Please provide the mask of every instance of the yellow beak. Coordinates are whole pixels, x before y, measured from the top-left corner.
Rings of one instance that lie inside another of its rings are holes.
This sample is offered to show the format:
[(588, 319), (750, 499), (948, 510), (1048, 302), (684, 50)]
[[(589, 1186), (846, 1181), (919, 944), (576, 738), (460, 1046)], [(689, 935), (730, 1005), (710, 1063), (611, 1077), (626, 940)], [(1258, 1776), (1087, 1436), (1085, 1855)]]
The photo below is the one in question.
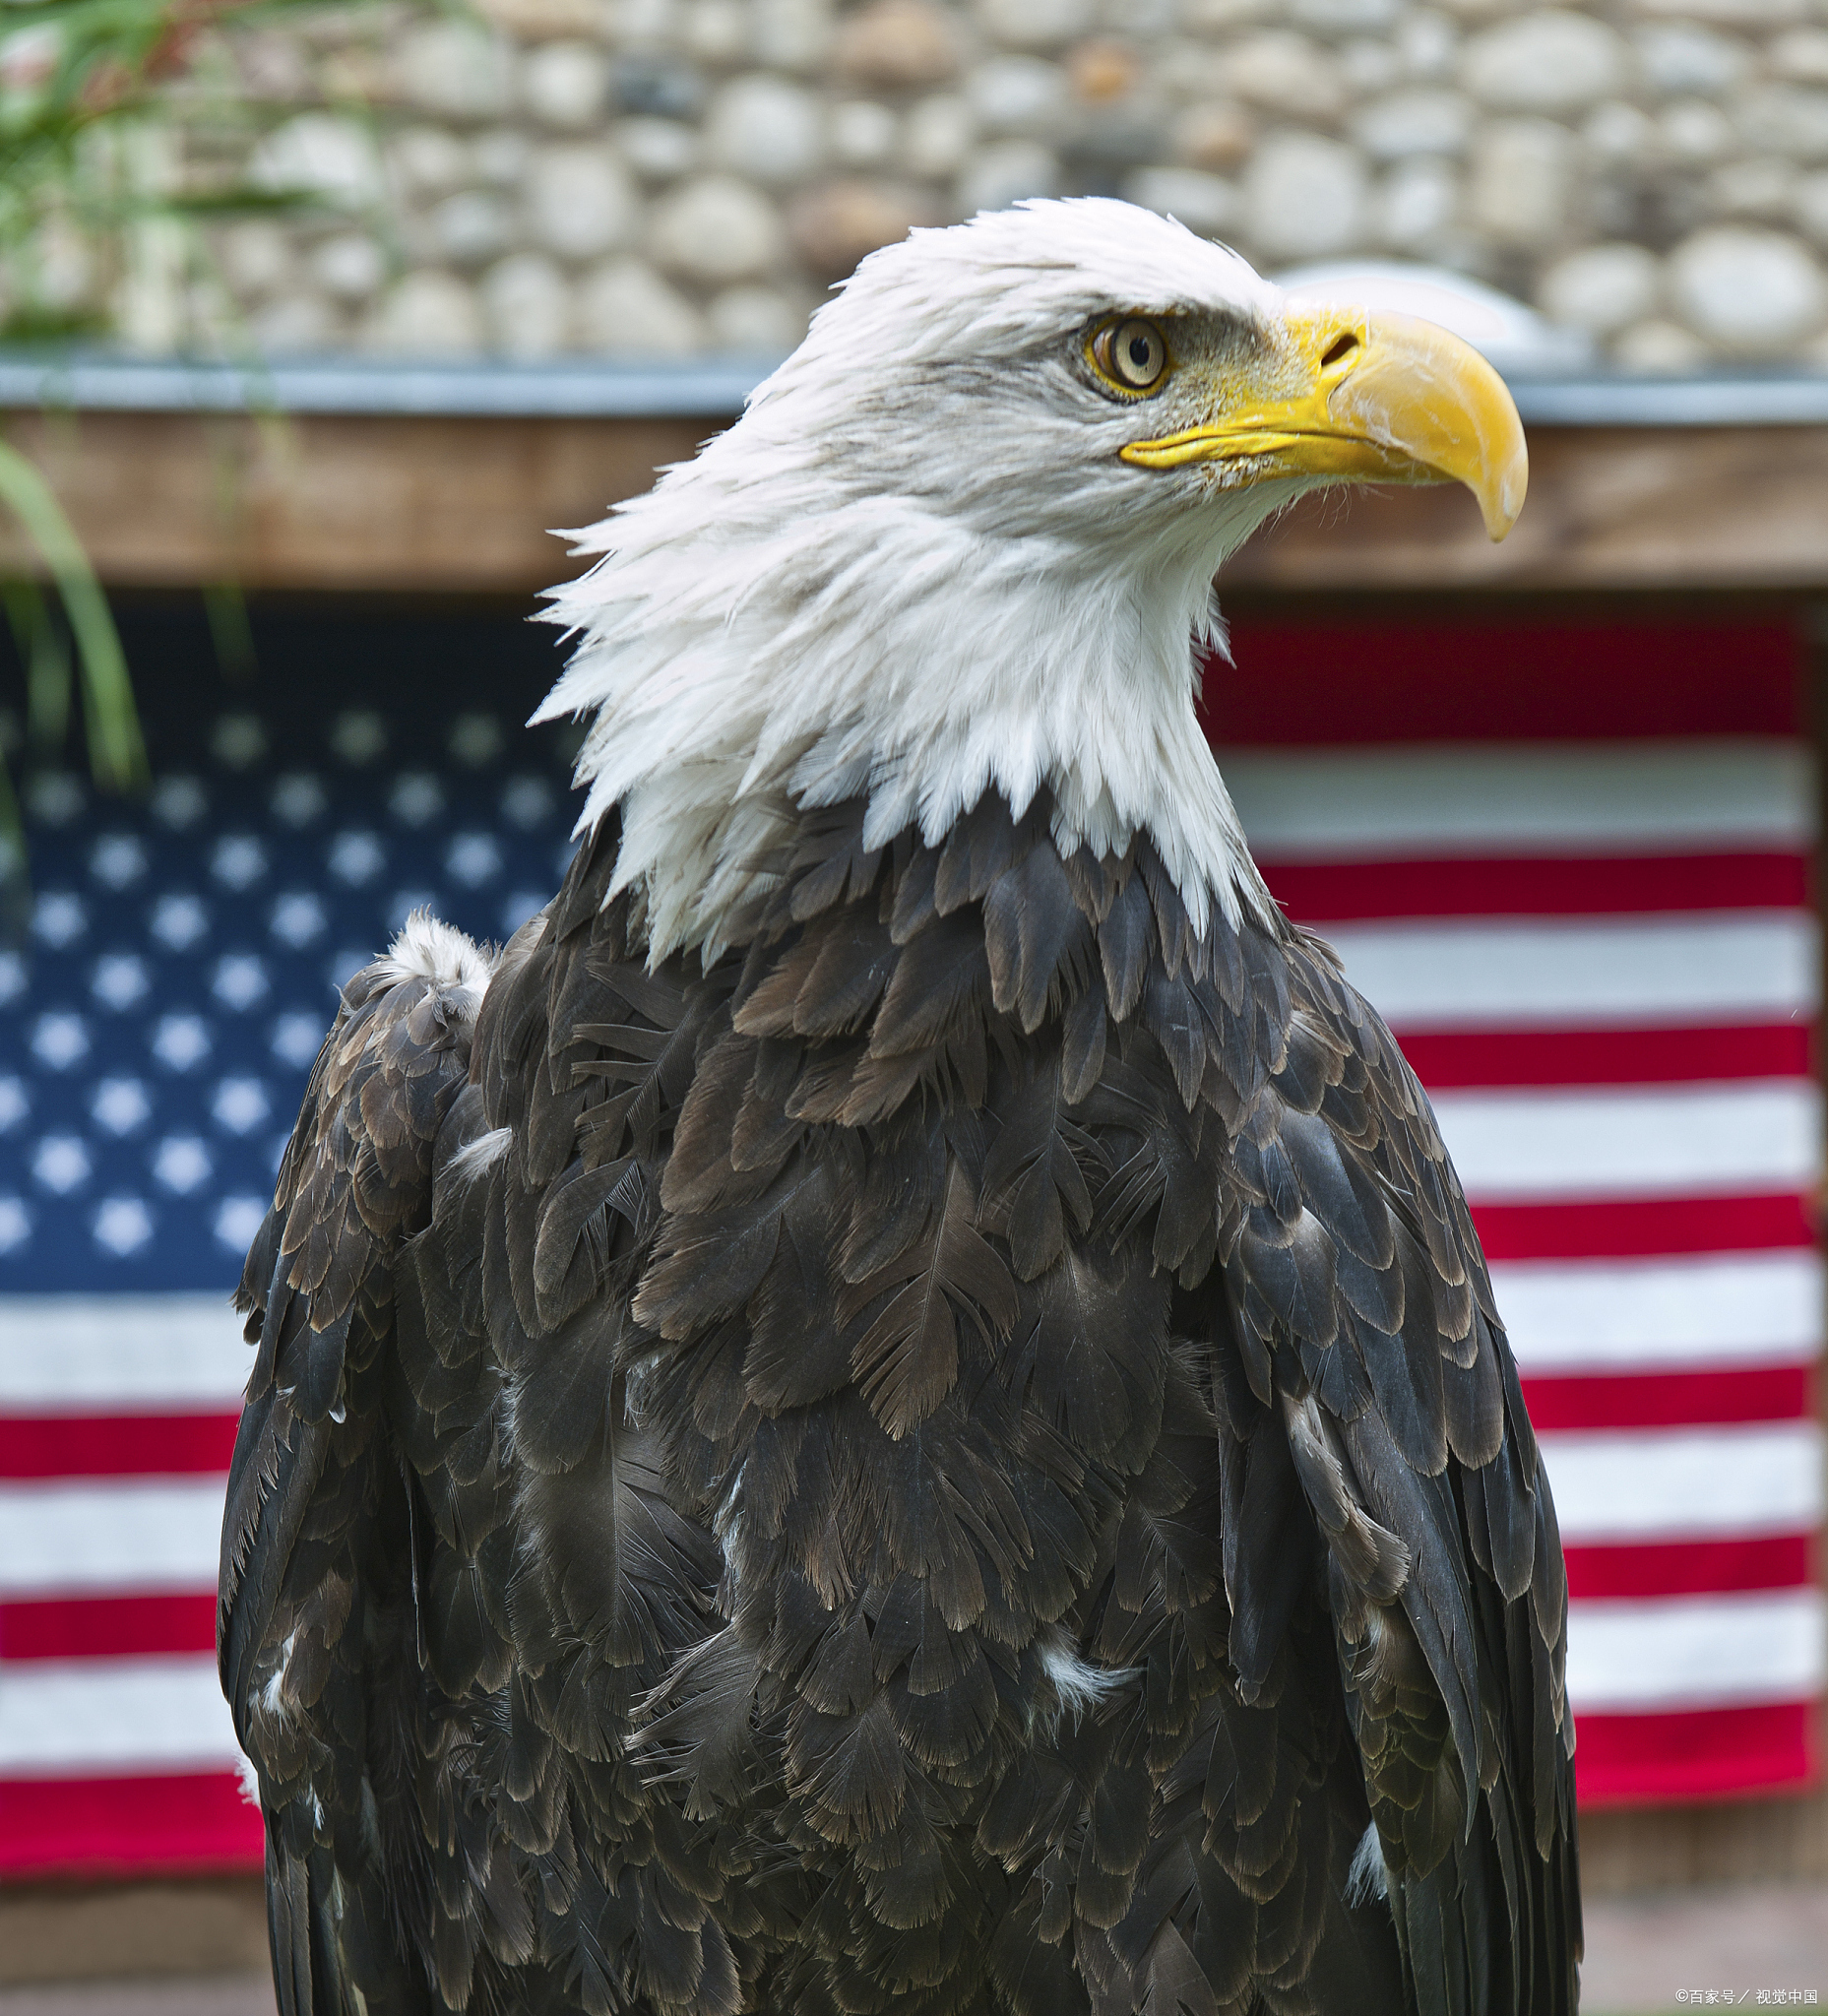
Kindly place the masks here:
[(1202, 461), (1239, 464), (1236, 480), (1246, 483), (1302, 473), (1345, 480), (1418, 483), (1459, 481), (1475, 492), (1491, 539), (1503, 539), (1523, 507), (1529, 464), (1521, 422), (1503, 380), (1472, 346), (1436, 326), (1411, 317), (1329, 306), (1291, 306), (1284, 318), (1288, 339), (1248, 371), (1221, 373), (1212, 407), (1222, 417), (1158, 438), (1131, 442), (1120, 451), (1123, 461), (1161, 470)]

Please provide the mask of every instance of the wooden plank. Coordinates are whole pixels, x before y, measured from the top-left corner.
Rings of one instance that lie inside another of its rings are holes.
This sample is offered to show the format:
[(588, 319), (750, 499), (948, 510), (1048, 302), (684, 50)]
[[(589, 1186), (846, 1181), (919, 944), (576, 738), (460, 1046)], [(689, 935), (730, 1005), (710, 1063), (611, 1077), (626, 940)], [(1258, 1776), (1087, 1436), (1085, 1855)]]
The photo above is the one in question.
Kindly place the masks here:
[(1471, 497), (1457, 488), (1392, 489), (1311, 497), (1252, 542), (1228, 567), (1221, 580), (1275, 590), (1366, 589), (1646, 590), (1670, 588), (1809, 591), (1828, 585), (1828, 428), (1723, 428), (1683, 430), (1538, 429), (1530, 434), (1531, 475), (1528, 500), (1514, 531), (1500, 546), (1486, 539)]
[(1774, 1882), (1819, 1882), (1828, 1877), (1828, 1798), (1818, 1792), (1793, 1797), (1707, 1805), (1605, 1810), (1580, 1817), (1581, 1885), (1587, 1897), (1623, 1896), (1690, 1887)]
[[(74, 416), (10, 415), (5, 434), (43, 468), (104, 580), (116, 586), (170, 587), (234, 579), (247, 589), (529, 593), (576, 571), (549, 528), (587, 526), (614, 502), (648, 487), (656, 466), (687, 458), (719, 422), (304, 416), (267, 419), (141, 413), (88, 413)], [(11, 525), (0, 530), (0, 569), (30, 566), (29, 550)]]
[(265, 1973), (269, 1963), (263, 1878), (256, 1874), (114, 1884), (64, 1883), (10, 1886), (0, 1896), (0, 1987), (83, 1979)]
[[(124, 586), (171, 586), (234, 578), (247, 588), (531, 594), (569, 572), (564, 549), (545, 529), (591, 523), (611, 502), (647, 487), (656, 466), (687, 457), (722, 421), (299, 416), (271, 420), (182, 414), (92, 412), (74, 416), (8, 415), (6, 434), (41, 462), (107, 581)], [(1682, 589), (1818, 591), (1828, 587), (1828, 428), (1536, 429), (1530, 498), (1517, 529), (1501, 547), (1485, 540), (1471, 499), (1457, 488), (1394, 489), (1309, 498), (1254, 540), (1227, 569), (1222, 584), (1273, 592)], [(0, 528), (0, 569), (29, 565), (27, 550), (12, 528)]]

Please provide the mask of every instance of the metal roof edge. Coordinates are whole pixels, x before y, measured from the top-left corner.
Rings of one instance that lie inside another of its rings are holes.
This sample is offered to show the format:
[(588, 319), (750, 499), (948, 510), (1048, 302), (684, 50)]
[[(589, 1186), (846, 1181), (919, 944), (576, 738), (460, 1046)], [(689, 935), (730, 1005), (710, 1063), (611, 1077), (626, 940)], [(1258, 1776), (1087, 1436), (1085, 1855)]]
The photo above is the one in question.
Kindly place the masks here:
[(1535, 378), (1520, 374), (1507, 380), (1525, 425), (1577, 427), (1682, 428), (1828, 425), (1828, 373), (1743, 373), (1656, 378), (1600, 373)]
[[(334, 354), (243, 361), (147, 358), (90, 349), (0, 351), (0, 408), (133, 412), (260, 412), (368, 416), (544, 418), (728, 418), (779, 360), (774, 357), (725, 355), (643, 364), (582, 359), (560, 361), (388, 359)], [(1657, 378), (1596, 372), (1534, 376), (1518, 370), (1508, 380), (1526, 425), (1647, 428), (1828, 425), (1828, 373), (1753, 371)]]
[(330, 355), (240, 362), (131, 357), (97, 351), (32, 352), (0, 350), (0, 408), (141, 412), (258, 412), (366, 416), (550, 418), (730, 417), (779, 358), (727, 356), (640, 365), (579, 359), (559, 362), (414, 360)]

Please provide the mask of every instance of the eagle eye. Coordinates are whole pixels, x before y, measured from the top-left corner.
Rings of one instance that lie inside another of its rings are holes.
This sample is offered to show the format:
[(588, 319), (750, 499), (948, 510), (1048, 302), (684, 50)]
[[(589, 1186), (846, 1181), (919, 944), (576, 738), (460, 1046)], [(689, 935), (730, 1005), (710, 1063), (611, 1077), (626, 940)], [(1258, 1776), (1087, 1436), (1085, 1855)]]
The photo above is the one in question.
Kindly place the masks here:
[(1144, 395), (1156, 389), (1166, 376), (1168, 361), (1167, 344), (1160, 325), (1143, 317), (1129, 317), (1105, 324), (1095, 333), (1087, 349), (1092, 365), (1108, 384), (1128, 395)]

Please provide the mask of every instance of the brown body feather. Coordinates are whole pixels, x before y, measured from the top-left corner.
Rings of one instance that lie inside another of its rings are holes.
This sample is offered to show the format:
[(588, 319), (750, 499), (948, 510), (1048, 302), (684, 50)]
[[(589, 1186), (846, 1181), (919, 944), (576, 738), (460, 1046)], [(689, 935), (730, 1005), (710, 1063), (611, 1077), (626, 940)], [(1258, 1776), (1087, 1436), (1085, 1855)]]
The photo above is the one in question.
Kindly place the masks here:
[[(320, 1062), (244, 1292), (261, 1348), (224, 1533), (223, 1678), (262, 1782), (283, 2009), (505, 2009), (1248, 2016), (1257, 2011), (1572, 2012), (1579, 1942), (1561, 1560), (1548, 1496), (1476, 1238), (1423, 1094), (1323, 945), (1284, 926), (1192, 917), (1144, 839), (1120, 859), (1060, 858), (1041, 804), (1018, 821), (990, 795), (939, 846), (862, 847), (860, 806), (809, 815), (745, 944), (707, 973), (685, 958), (650, 970), (627, 898), (608, 900), (614, 822), (581, 852), (564, 892), (503, 954), (473, 1030), (438, 1013), (436, 987), (364, 975)], [(1348, 1877), (1372, 1820), (1389, 1873), (1387, 1903)]]

